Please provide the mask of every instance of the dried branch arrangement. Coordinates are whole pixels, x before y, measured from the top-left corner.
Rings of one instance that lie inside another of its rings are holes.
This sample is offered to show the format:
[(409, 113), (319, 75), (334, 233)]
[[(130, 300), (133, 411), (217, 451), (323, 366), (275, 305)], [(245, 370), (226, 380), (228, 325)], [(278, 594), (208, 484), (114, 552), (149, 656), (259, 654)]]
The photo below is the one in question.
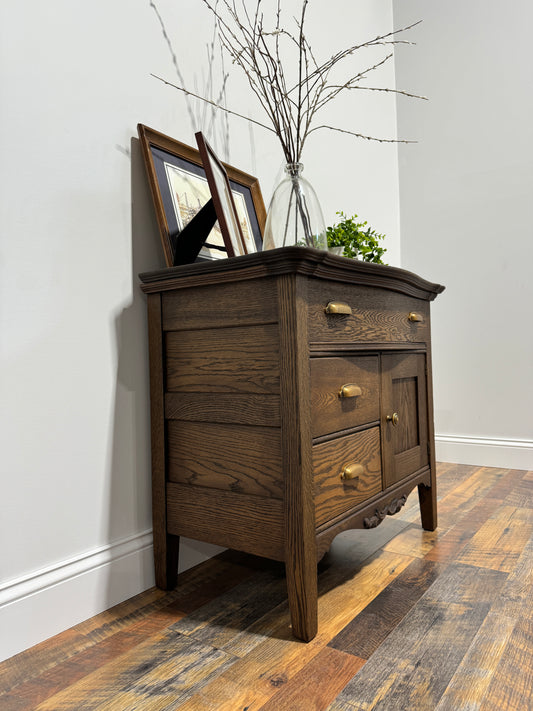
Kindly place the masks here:
[[(239, 116), (273, 132), (279, 137), (287, 164), (299, 162), (308, 136), (315, 131), (327, 129), (381, 142), (410, 142), (371, 137), (345, 128), (317, 123), (317, 117), (321, 110), (341, 93), (356, 90), (398, 93), (414, 98), (426, 98), (400, 90), (370, 86), (362, 83), (369, 75), (391, 59), (392, 53), (372, 65), (341, 81), (334, 78), (340, 66), (360, 50), (371, 47), (413, 43), (396, 39), (397, 35), (414, 27), (416, 23), (337, 52), (325, 61), (317, 59), (305, 31), (306, 12), (309, 0), (303, 0), (299, 17), (292, 20), (295, 29), (288, 29), (282, 18), (281, 0), (256, 0), (254, 11), (249, 10), (250, 0), (202, 0), (215, 17), (221, 43), (233, 63), (243, 71), (251, 88), (269, 119), (269, 125), (231, 110), (217, 102), (206, 98), (157, 77), (188, 95), (196, 97), (230, 114)], [(265, 5), (273, 6), (271, 19), (267, 19), (263, 11)], [(291, 76), (287, 70), (295, 66), (295, 75)]]

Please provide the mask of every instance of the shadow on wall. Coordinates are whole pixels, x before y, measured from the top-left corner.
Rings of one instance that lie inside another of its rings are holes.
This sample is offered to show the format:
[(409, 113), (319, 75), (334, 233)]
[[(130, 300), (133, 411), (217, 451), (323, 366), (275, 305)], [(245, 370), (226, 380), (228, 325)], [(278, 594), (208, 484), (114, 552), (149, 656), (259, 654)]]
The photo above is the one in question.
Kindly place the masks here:
[[(132, 280), (131, 303), (120, 309), (114, 323), (117, 365), (110, 461), (110, 487), (108, 497), (108, 514), (107, 539), (113, 547), (116, 542), (124, 542), (125, 546), (116, 549), (117, 557), (110, 566), (106, 602), (107, 608), (154, 585), (153, 556), (151, 544), (151, 458), (148, 341), (146, 298), (140, 288), (138, 273), (163, 268), (165, 264), (152, 200), (149, 188), (139, 141), (132, 137), (130, 154), (131, 166)], [(180, 544), (180, 570), (190, 567), (217, 553), (221, 548), (183, 539)], [(128, 154), (122, 147), (121, 152)]]
[[(117, 311), (114, 322), (114, 332), (116, 372), (112, 432), (110, 446), (110, 477), (106, 503), (108, 507), (107, 540), (112, 545), (111, 556), (117, 555), (109, 569), (106, 603), (108, 607), (154, 584), (150, 530), (151, 526), (149, 373), (148, 362), (146, 299), (139, 286), (138, 272), (164, 267), (164, 263), (155, 217), (145, 173), (139, 140), (132, 138), (129, 152), (118, 147), (131, 160), (131, 215), (132, 233), (131, 256), (131, 302)], [(115, 548), (117, 541), (127, 545)]]

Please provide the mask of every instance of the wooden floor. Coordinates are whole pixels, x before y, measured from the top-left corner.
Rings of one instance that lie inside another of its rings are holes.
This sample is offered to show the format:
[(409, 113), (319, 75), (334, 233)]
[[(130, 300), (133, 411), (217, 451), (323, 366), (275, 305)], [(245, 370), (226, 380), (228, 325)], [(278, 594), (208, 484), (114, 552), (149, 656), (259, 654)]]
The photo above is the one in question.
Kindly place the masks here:
[(363, 710), (526, 711), (533, 706), (533, 472), (443, 464), (439, 466), (439, 529), (433, 533), (420, 530), (416, 492), (412, 494), (402, 512), (371, 531), (349, 531), (339, 536), (319, 566), (319, 635), (308, 645), (291, 638), (283, 565), (228, 552), (181, 575), (177, 590), (169, 594), (152, 589), (15, 657), (0, 665), (0, 711), (49, 710), (161, 711), (168, 709), (186, 711), (345, 711)]

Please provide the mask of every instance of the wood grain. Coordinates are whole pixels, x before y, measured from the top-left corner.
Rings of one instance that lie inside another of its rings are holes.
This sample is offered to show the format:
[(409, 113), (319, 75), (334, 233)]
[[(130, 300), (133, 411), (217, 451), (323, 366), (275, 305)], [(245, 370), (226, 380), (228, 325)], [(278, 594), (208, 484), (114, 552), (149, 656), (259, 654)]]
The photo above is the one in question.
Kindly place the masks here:
[(205, 487), (264, 497), (283, 498), (283, 485), (281, 453), (281, 434), (279, 430), (267, 427), (175, 421), (170, 421), (166, 424), (169, 450), (167, 468), (169, 481), (201, 487)]
[[(308, 316), (310, 342), (411, 342), (422, 343), (428, 341), (429, 331), (429, 304), (421, 300), (411, 298), (385, 290), (323, 282), (316, 282), (311, 293)], [(329, 315), (325, 313), (325, 308), (330, 301), (341, 301), (352, 307), (352, 315)], [(424, 320), (420, 323), (412, 323), (407, 318), (410, 311), (421, 312)]]
[(283, 561), (285, 540), (282, 502), (274, 499), (186, 485), (170, 482), (167, 486), (168, 531), (172, 534), (209, 542), (250, 553), (257, 554)]
[[(316, 525), (318, 526), (349, 510), (382, 490), (381, 461), (379, 428), (376, 427), (351, 435), (313, 446), (313, 460), (315, 495), (315, 509)], [(362, 464), (363, 472), (352, 480), (342, 480), (341, 475), (346, 465)]]
[(165, 348), (165, 379), (167, 392), (197, 392), (212, 393), (215, 400), (217, 393), (256, 393), (279, 394), (279, 353), (278, 330), (276, 325), (170, 332), (166, 333)]
[(267, 278), (254, 281), (243, 281), (237, 290), (232, 284), (210, 285), (176, 290), (162, 294), (162, 317), (164, 330), (169, 331), (189, 330), (222, 327), (274, 323), (278, 320), (276, 286), (274, 278)]
[(418, 601), (439, 575), (440, 569), (435, 563), (422, 560), (415, 560), (406, 568), (356, 617), (337, 635), (330, 641), (329, 646), (357, 656), (363, 659), (369, 659), (372, 655)]
[[(365, 424), (379, 419), (379, 391), (378, 360), (377, 356), (312, 358), (310, 362), (311, 372), (311, 398), (312, 436), (316, 437)], [(339, 392), (344, 384), (354, 384), (361, 388), (361, 396), (347, 398), (340, 397)]]
[(364, 664), (364, 660), (342, 652), (335, 649), (325, 648), (310, 662), (264, 704), (260, 707), (261, 711), (323, 711), (342, 689), (355, 675)]
[(218, 393), (214, 398), (211, 393), (167, 393), (165, 397), (165, 418), (192, 421), (226, 423), (280, 427), (280, 400), (278, 395)]
[(533, 509), (519, 509), (509, 506), (501, 506), (478, 531), (459, 555), (458, 560), (465, 563), (509, 572), (513, 569), (533, 531)]

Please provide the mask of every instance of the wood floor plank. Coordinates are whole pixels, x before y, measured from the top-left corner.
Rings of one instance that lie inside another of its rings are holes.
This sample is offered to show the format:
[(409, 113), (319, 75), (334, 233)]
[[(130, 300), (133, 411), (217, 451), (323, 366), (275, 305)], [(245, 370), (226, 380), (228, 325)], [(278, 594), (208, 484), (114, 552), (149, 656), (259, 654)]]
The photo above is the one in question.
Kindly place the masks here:
[(479, 529), (490, 517), (501, 504), (501, 500), (485, 497), (452, 527), (442, 535), (438, 537), (433, 547), (426, 553), (425, 558), (428, 560), (446, 562), (454, 559), (469, 542)]
[(525, 711), (533, 708), (533, 619), (520, 617), (508, 641), (500, 662), (496, 669), (484, 698), (479, 707), (479, 711)]
[(533, 489), (533, 472), (451, 465), (438, 465), (439, 528), (435, 536), (422, 533), (416, 491), (402, 510), (372, 531), (348, 531), (338, 536), (319, 564), (319, 635), (309, 644), (302, 643), (292, 636), (282, 565), (230, 550), (181, 575), (176, 591), (149, 590), (0, 665), (0, 710), (11, 711), (241, 711), (304, 709), (351, 711), (357, 709), (451, 711), (526, 711), (533, 708), (533, 507), (530, 496)]
[(458, 561), (473, 565), (510, 572), (516, 564), (525, 546), (533, 532), (533, 509), (519, 509), (509, 506), (500, 506), (479, 530), (458, 556)]
[(403, 709), (411, 711), (434, 709), (475, 636), (489, 609), (489, 604), (466, 605), (455, 603), (449, 604), (423, 597), (392, 633), (330, 706), (329, 711), (349, 710), (366, 711), (390, 711), (394, 709)]
[(118, 698), (122, 699), (121, 711), (132, 711), (139, 708), (168, 708), (176, 706), (180, 700), (195, 692), (236, 660), (222, 651), (201, 644), (169, 628), (107, 664), (35, 707), (36, 711), (91, 711), (111, 708)]
[[(180, 614), (172, 605), (162, 609), (154, 611), (151, 615), (136, 622), (76, 654), (13, 689), (11, 697), (18, 700), (17, 709), (29, 711), (55, 694), (70, 686), (143, 642), (150, 636), (174, 623)], [(4, 707), (4, 697), (0, 695), (0, 709)]]
[(349, 654), (326, 647), (308, 664), (274, 695), (267, 703), (260, 707), (261, 711), (323, 711), (360, 669), (366, 661)]
[(207, 603), (176, 623), (173, 628), (177, 631), (215, 647), (222, 648), (233, 639), (235, 635), (251, 626), (271, 610), (286, 600), (287, 594), (284, 567), (280, 564), (275, 571), (271, 570), (258, 572), (254, 577), (246, 580)]
[[(179, 711), (234, 711), (240, 707), (254, 711), (269, 700), (277, 690), (291, 679), (322, 650), (333, 636), (356, 614), (411, 562), (411, 558), (380, 551), (364, 563), (358, 571), (342, 574), (342, 569), (329, 569), (323, 574), (319, 588), (319, 632), (312, 642), (306, 644), (294, 639), (290, 632), (288, 608), (280, 605), (279, 627), (270, 627), (268, 635), (262, 635), (254, 625), (249, 632), (237, 635), (236, 644), (226, 643), (224, 651), (239, 652), (240, 659), (182, 706)], [(228, 699), (228, 686), (232, 689), (233, 696)]]
[(527, 617), (531, 615), (533, 608), (533, 536), (526, 545), (516, 565), (509, 575), (500, 595), (492, 608), (497, 612), (516, 620), (522, 617)]
[(330, 641), (329, 646), (357, 656), (367, 660), (377, 649), (438, 577), (441, 568), (437, 564), (427, 561), (416, 559), (407, 567), (358, 615), (340, 632)]
[(515, 621), (505, 616), (489, 613), (485, 619), (465, 656), (456, 671), (437, 706), (435, 711), (469, 711), (473, 709), (478, 709), (481, 702), (485, 696), (492, 677), (501, 659), (502, 655), (514, 628)]

